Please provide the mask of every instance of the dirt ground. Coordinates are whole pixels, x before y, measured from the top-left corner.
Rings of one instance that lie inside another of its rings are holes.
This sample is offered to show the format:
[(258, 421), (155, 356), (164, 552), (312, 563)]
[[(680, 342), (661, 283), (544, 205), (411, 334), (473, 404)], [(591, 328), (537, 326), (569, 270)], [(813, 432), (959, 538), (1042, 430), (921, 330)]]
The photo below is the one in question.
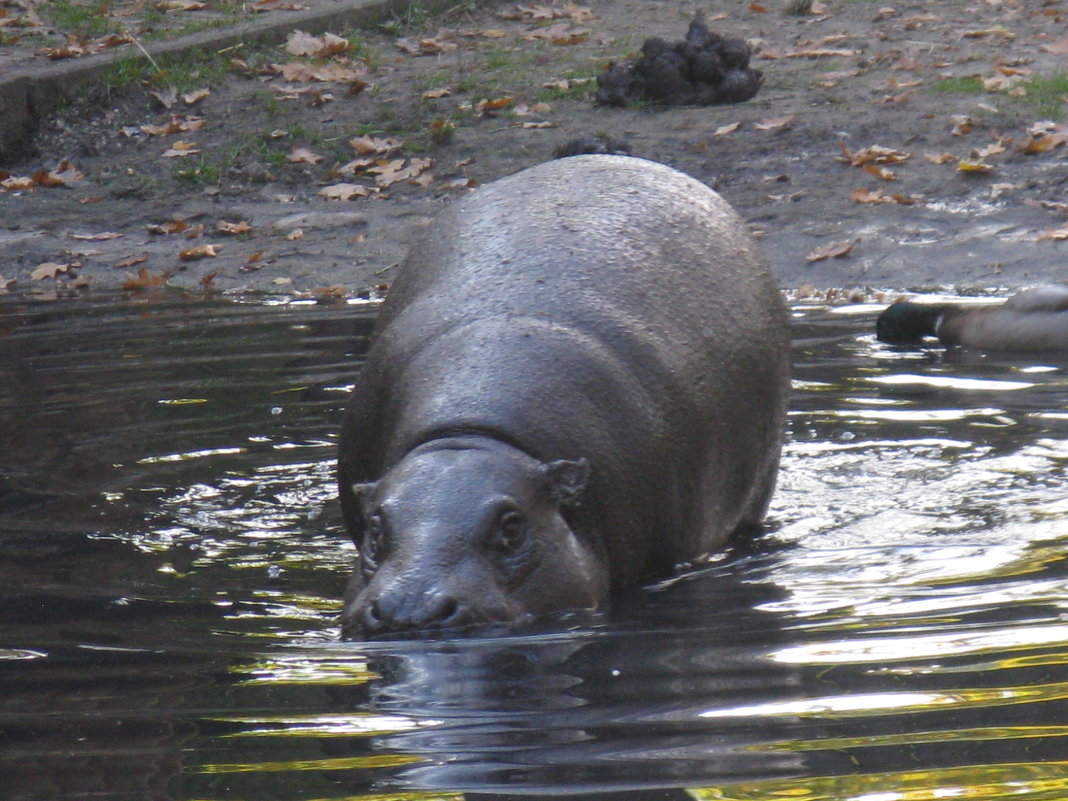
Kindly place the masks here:
[[(416, 230), (459, 193), (552, 157), (556, 147), (579, 136), (601, 134), (626, 143), (632, 154), (673, 165), (718, 190), (752, 226), (784, 288), (1009, 288), (1064, 278), (1068, 227), (1068, 140), (1057, 121), (1068, 106), (1068, 0), (945, 0), (926, 2), (826, 0), (806, 16), (783, 13), (784, 0), (726, 3), (589, 0), (578, 9), (558, 3), (554, 20), (514, 14), (515, 3), (461, 3), (448, 15), (427, 20), (416, 14), (368, 32), (335, 31), (359, 46), (335, 57), (302, 60), (312, 68), (335, 65), (345, 71), (341, 82), (288, 81), (269, 66), (301, 60), (280, 48), (235, 53), (242, 59), (216, 78), (209, 68), (182, 78), (192, 89), (200, 78), (211, 94), (191, 106), (179, 97), (168, 110), (151, 92), (166, 96), (168, 76), (65, 112), (39, 135), (33, 159), (0, 165), (10, 188), (0, 192), (0, 292), (51, 292), (168, 283), (179, 286), (356, 295), (386, 284)], [(766, 82), (755, 98), (745, 103), (699, 107), (604, 108), (592, 103), (593, 83), (545, 85), (595, 76), (609, 60), (634, 56), (650, 35), (680, 40), (698, 10), (718, 33), (749, 39)], [(57, 168), (64, 158), (71, 164), (52, 185), (21, 189), (17, 179)], [(359, 156), (350, 141), (361, 138), (404, 140), (398, 149)], [(364, 187), (371, 196), (333, 201), (321, 193), (342, 183)], [(199, 128), (164, 134), (143, 131), (172, 121), (204, 120)], [(525, 7), (547, 13), (553, 6), (546, 0)], [(821, 259), (819, 249), (846, 252)]]

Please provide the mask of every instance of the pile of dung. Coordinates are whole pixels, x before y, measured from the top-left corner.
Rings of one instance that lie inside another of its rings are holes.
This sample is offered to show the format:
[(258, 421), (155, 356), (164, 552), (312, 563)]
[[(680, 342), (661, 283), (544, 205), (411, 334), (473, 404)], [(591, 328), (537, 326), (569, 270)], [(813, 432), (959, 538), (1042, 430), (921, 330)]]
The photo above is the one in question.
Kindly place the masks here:
[(642, 48), (642, 55), (633, 61), (612, 63), (596, 78), (599, 86), (595, 100), (602, 105), (623, 106), (636, 100), (676, 105), (705, 105), (746, 101), (754, 97), (763, 82), (763, 72), (749, 67), (752, 50), (744, 40), (727, 38), (709, 30), (702, 16), (698, 15), (690, 24), (685, 40), (672, 43), (656, 38), (646, 40)]

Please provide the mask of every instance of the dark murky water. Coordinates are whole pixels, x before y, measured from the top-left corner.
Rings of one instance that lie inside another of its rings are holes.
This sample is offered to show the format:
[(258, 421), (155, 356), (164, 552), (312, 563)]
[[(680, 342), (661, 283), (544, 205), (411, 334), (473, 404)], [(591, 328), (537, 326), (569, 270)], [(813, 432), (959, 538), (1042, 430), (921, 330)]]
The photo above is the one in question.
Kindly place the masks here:
[(1068, 798), (1068, 361), (892, 351), (871, 341), (871, 308), (796, 309), (796, 397), (771, 534), (703, 571), (642, 594), (610, 618), (549, 632), (497, 639), (338, 644), (338, 597), (353, 556), (335, 504), (332, 471), (339, 412), (372, 319), (359, 308), (172, 300), (34, 303), (7, 298), (0, 300), (0, 792), (4, 799), (148, 799), (262, 801), (476, 798), (565, 793), (586, 798), (913, 801), (938, 798), (1051, 800)]

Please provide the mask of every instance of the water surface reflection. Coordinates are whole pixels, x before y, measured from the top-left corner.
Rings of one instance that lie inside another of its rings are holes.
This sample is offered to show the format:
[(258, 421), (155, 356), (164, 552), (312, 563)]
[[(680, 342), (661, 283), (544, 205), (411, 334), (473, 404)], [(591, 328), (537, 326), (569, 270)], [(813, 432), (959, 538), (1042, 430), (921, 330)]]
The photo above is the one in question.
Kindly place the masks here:
[(1068, 797), (1068, 630), (1065, 626), (1068, 428), (1068, 360), (895, 350), (873, 341), (874, 307), (795, 307), (796, 388), (781, 481), (767, 533), (696, 572), (630, 597), (612, 615), (569, 620), (518, 636), (348, 644), (336, 643), (337, 600), (353, 556), (332, 495), (333, 454), (341, 407), (372, 320), (361, 308), (173, 298), (138, 304), (121, 298), (66, 303), (0, 299), (0, 765), (10, 799), (420, 799), (537, 796), (637, 799), (1056, 799)]

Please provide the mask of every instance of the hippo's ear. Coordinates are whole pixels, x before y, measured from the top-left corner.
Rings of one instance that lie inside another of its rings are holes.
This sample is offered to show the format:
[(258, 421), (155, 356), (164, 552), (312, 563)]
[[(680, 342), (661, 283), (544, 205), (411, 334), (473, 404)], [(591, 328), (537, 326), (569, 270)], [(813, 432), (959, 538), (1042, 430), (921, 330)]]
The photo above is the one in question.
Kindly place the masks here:
[(586, 486), (591, 466), (586, 458), (580, 458), (574, 461), (562, 460), (550, 462), (543, 465), (543, 469), (548, 481), (552, 498), (562, 506), (577, 504), (582, 493)]
[(351, 489), (357, 500), (362, 515), (365, 520), (374, 513), (375, 495), (375, 490), (377, 486), (377, 482), (369, 482), (365, 483), (356, 483), (352, 485)]

